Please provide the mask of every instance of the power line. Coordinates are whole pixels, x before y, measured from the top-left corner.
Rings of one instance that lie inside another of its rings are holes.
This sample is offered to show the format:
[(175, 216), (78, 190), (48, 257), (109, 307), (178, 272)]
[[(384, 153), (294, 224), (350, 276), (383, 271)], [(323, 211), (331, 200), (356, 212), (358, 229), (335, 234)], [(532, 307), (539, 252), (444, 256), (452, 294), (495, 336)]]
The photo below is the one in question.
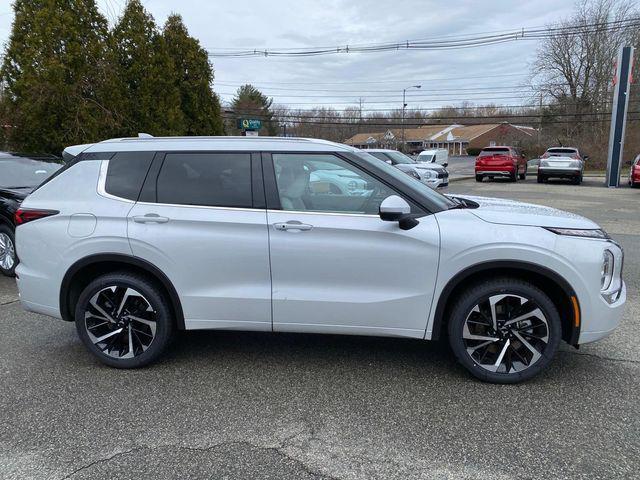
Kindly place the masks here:
[(306, 57), (339, 54), (344, 53), (366, 53), (407, 50), (445, 50), (469, 48), (492, 45), (521, 40), (538, 40), (550, 38), (556, 35), (572, 36), (613, 31), (629, 28), (640, 27), (640, 18), (634, 18), (590, 24), (565, 26), (551, 28), (538, 28), (514, 30), (504, 33), (490, 35), (460, 36), (456, 38), (442, 40), (442, 36), (435, 40), (408, 40), (400, 42), (371, 44), (358, 44), (342, 46), (305, 48), (298, 47), (278, 49), (249, 49), (233, 48), (213, 50), (208, 52), (209, 57), (226, 58), (271, 57)]

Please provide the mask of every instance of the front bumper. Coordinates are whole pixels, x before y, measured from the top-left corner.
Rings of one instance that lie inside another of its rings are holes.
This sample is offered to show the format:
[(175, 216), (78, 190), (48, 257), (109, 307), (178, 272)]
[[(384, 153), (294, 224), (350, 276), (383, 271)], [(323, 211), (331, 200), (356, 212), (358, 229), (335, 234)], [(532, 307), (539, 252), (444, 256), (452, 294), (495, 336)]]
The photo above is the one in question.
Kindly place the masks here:
[(611, 335), (621, 322), (624, 310), (624, 305), (626, 301), (626, 285), (623, 281), (620, 294), (617, 300), (609, 305), (602, 297), (593, 302), (592, 307), (591, 315), (597, 319), (598, 328), (580, 332), (578, 344), (583, 344), (597, 341)]

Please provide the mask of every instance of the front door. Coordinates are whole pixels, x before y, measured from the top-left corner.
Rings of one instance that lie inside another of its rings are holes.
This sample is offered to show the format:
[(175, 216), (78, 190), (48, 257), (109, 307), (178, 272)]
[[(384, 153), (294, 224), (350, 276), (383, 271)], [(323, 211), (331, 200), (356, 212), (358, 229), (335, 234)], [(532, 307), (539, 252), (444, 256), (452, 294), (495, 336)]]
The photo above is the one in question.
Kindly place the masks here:
[(269, 266), (268, 236), (263, 190), (260, 195), (255, 195), (255, 184), (252, 180), (252, 168), (260, 172), (259, 159), (253, 159), (250, 153), (200, 153), (196, 152), (174, 153), (168, 152), (160, 163), (159, 170), (152, 168), (144, 187), (151, 186), (152, 196), (133, 206), (128, 217), (128, 233), (133, 254), (150, 262), (162, 270), (176, 288), (181, 300), (187, 329), (212, 328), (254, 330), (271, 330), (271, 284)]
[(422, 216), (418, 226), (410, 230), (401, 230), (396, 222), (383, 222), (378, 215), (379, 204), (387, 196), (401, 193), (339, 156), (330, 154), (273, 154), (262, 167), (271, 170), (281, 209), (268, 209), (272, 278), (273, 326), (275, 331), (286, 331), (407, 336), (420, 338), (424, 335), (435, 284), (439, 254), (439, 230), (433, 215)]

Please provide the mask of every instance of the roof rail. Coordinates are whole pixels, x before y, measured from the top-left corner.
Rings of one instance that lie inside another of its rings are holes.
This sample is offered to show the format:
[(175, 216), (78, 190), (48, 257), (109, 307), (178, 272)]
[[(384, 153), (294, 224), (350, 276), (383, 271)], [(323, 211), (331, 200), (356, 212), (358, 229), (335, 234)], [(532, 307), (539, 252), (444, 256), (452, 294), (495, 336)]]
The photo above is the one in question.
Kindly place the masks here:
[(139, 133), (138, 134), (138, 138), (153, 138), (153, 135), (146, 133), (141, 132)]

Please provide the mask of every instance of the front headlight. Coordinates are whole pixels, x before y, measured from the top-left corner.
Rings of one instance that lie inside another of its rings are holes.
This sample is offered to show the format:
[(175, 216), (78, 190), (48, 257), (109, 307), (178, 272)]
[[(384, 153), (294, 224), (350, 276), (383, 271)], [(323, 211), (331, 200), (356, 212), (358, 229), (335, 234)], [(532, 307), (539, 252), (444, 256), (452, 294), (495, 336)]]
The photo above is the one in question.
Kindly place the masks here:
[(437, 178), (437, 172), (436, 172), (432, 170), (423, 170), (422, 173), (423, 177), (427, 179), (432, 179)]
[(613, 279), (614, 265), (614, 257), (613, 253), (609, 250), (604, 250), (603, 255), (603, 262), (601, 272), (601, 290), (604, 291), (608, 289), (611, 285)]
[(407, 173), (409, 173), (409, 175), (416, 179), (420, 180), (420, 174), (418, 174), (415, 170), (411, 170)]
[(604, 230), (600, 229), (572, 229), (564, 228), (546, 227), (542, 227), (548, 230), (559, 235), (565, 235), (579, 237), (583, 238), (606, 239), (610, 238), (608, 234)]

